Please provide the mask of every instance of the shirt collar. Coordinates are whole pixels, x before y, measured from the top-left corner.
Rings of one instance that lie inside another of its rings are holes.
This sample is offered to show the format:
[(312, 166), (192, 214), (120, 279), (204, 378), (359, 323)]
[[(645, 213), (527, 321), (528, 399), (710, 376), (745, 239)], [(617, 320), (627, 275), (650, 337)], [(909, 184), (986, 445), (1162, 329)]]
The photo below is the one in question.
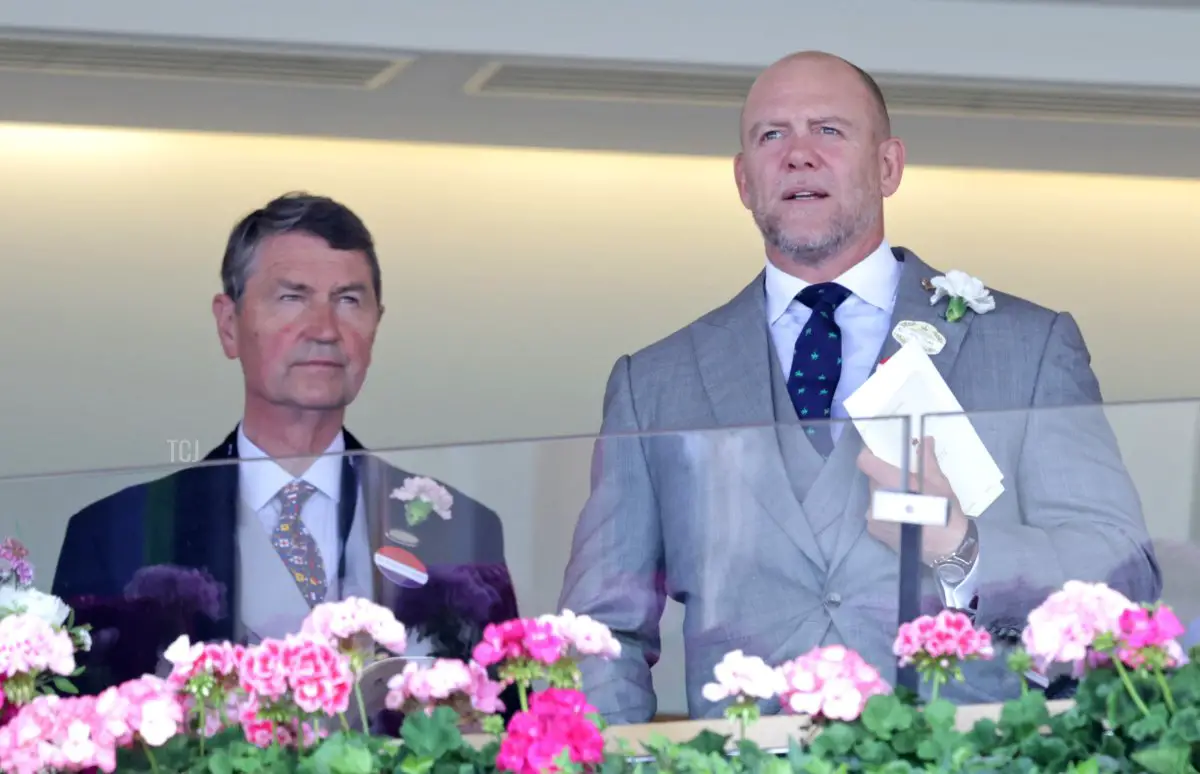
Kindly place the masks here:
[[(884, 240), (872, 253), (838, 277), (834, 281), (851, 291), (853, 295), (884, 312), (891, 313), (903, 265), (895, 259), (888, 242)], [(766, 307), (768, 324), (773, 324), (783, 315), (795, 298), (809, 283), (782, 271), (768, 260), (765, 273)]]
[[(237, 434), (237, 448), (239, 463), (239, 483), (243, 499), (253, 510), (258, 511), (279, 494), (280, 489), (297, 479), (276, 463), (247, 437), (240, 422)], [(345, 449), (344, 433), (338, 432), (323, 455), (316, 459), (300, 478), (313, 486), (336, 503), (340, 498), (342, 463), (342, 453)]]

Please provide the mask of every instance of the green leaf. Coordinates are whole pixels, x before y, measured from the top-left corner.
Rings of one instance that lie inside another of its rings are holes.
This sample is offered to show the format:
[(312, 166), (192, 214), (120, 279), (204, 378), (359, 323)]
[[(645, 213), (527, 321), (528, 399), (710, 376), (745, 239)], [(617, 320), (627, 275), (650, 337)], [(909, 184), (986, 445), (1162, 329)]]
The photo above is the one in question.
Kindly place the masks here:
[(895, 760), (896, 755), (891, 745), (879, 739), (869, 738), (860, 741), (855, 748), (855, 752), (862, 763), (870, 767), (879, 766)]
[(933, 763), (941, 763), (947, 761), (961, 747), (966, 747), (965, 736), (949, 729), (943, 729), (924, 734), (917, 746), (917, 755), (921, 760)]
[(884, 694), (874, 696), (869, 699), (860, 717), (863, 727), (879, 739), (890, 740), (896, 732), (912, 728), (915, 724), (915, 708), (906, 704), (897, 696)]
[(413, 713), (406, 716), (401, 731), (401, 737), (415, 755), (436, 760), (463, 745), (462, 735), (457, 726), (459, 719), (458, 714), (448, 707), (438, 706), (430, 716), (422, 712)]
[(920, 771), (907, 762), (900, 760), (894, 760), (877, 769), (871, 769), (876, 774), (911, 774), (915, 771)]
[(695, 750), (706, 756), (712, 754), (719, 754), (723, 752), (730, 738), (728, 735), (724, 735), (708, 730), (703, 730), (697, 736), (683, 744), (683, 747)]
[(822, 730), (812, 742), (811, 747), (814, 754), (824, 757), (830, 757), (839, 758), (847, 755), (854, 747), (858, 737), (858, 733), (855, 727), (845, 723), (838, 722), (829, 725)]
[(598, 774), (623, 774), (627, 769), (627, 762), (625, 758), (620, 756), (607, 756), (598, 769)]
[(954, 296), (948, 302), (946, 313), (946, 318), (948, 322), (955, 322), (961, 319), (965, 314), (967, 307), (965, 300), (962, 297)]
[(1010, 738), (1020, 738), (1032, 733), (1036, 733), (1041, 726), (1049, 721), (1050, 716), (1047, 708), (1044, 694), (1040, 692), (1031, 692), (1019, 698), (1005, 703), (1002, 709), (999, 726), (1003, 734)]
[(333, 762), (330, 768), (332, 774), (374, 774), (374, 757), (369, 750), (362, 746), (354, 746), (342, 751), (342, 755)]
[(431, 771), (435, 762), (433, 759), (414, 755), (410, 755), (403, 760), (400, 766), (399, 771), (403, 774), (426, 774)]
[(1193, 662), (1167, 673), (1167, 682), (1178, 707), (1200, 705), (1200, 664)]
[(485, 733), (494, 736), (502, 736), (505, 730), (503, 717), (499, 715), (488, 715), (482, 719), (482, 728)]
[(55, 676), (52, 681), (55, 689), (64, 694), (75, 695), (79, 694), (78, 690), (69, 680), (64, 677), (59, 676)]
[(1132, 760), (1152, 774), (1185, 774), (1190, 771), (1194, 771), (1190, 764), (1190, 748), (1185, 745), (1175, 745), (1167, 746), (1160, 745), (1136, 751), (1132, 756)]
[(1058, 771), (1063, 769), (1068, 762), (1070, 751), (1066, 742), (1061, 739), (1047, 736), (1038, 733), (1027, 736), (1021, 746), (1021, 751), (1035, 762), (1043, 771)]
[(223, 749), (219, 749), (212, 752), (209, 757), (208, 764), (208, 771), (212, 774), (234, 774), (234, 767), (227, 750)]
[(761, 774), (791, 774), (792, 768), (785, 759), (773, 756), (766, 756), (761, 762), (761, 767), (759, 770)]
[(1200, 743), (1200, 708), (1193, 706), (1188, 706), (1180, 710), (1170, 721), (1170, 729), (1178, 735), (1181, 741), (1191, 744)]
[(1114, 671), (1106, 669), (1091, 670), (1080, 682), (1074, 698), (1075, 704), (1079, 711), (1091, 718), (1102, 719), (1106, 717), (1109, 696), (1114, 689), (1120, 686), (1119, 680)]
[(1167, 708), (1161, 704), (1150, 707), (1150, 713), (1139, 718), (1128, 726), (1128, 734), (1134, 741), (1141, 742), (1159, 739), (1168, 728), (1170, 724)]
[(1109, 757), (1120, 760), (1125, 758), (1127, 754), (1126, 745), (1122, 738), (1112, 734), (1103, 736), (1099, 746), (1098, 753), (1103, 756)]
[(930, 727), (934, 729), (948, 730), (954, 728), (956, 715), (956, 708), (954, 704), (943, 699), (939, 699), (928, 704), (924, 709), (923, 714)]
[(417, 499), (408, 502), (405, 507), (407, 523), (411, 526), (416, 526), (427, 520), (433, 509), (432, 504), (423, 499)]

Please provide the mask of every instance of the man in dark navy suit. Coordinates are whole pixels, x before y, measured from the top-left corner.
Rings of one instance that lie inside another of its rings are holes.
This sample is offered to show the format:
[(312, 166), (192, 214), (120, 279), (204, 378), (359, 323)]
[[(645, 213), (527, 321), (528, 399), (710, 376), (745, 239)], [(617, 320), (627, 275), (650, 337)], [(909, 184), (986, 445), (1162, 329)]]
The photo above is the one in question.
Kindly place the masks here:
[(211, 304), (225, 356), (240, 361), (246, 384), (242, 422), (201, 463), (157, 480), (120, 491), (78, 512), (69, 522), (52, 590), (76, 609), (76, 622), (93, 626), (94, 646), (81, 687), (90, 692), (156, 669), (164, 647), (183, 632), (195, 640), (225, 639), (247, 642), (294, 632), (313, 605), (356, 595), (391, 607), (428, 655), (466, 658), (487, 623), (515, 617), (518, 609), (506, 564), (501, 521), (492, 510), (449, 486), (450, 508), (410, 510), (390, 493), (432, 485), (369, 454), (343, 426), (345, 410), (363, 387), (381, 314), (381, 270), (370, 232), (351, 210), (328, 198), (290, 193), (245, 217), (231, 232), (221, 269), (223, 288)]

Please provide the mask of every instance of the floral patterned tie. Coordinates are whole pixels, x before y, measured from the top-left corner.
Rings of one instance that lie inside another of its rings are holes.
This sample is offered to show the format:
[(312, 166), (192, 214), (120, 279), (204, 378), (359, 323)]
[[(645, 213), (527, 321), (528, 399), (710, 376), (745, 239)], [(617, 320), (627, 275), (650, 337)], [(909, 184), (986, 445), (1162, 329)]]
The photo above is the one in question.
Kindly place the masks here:
[(303, 506), (317, 490), (305, 481), (296, 480), (283, 487), (278, 495), (282, 505), (282, 511), (272, 535), (272, 542), (310, 608), (324, 602), (327, 589), (326, 573), (317, 544), (300, 517)]
[(851, 295), (850, 291), (835, 283), (822, 283), (807, 287), (795, 298), (813, 311), (797, 338), (788, 385), (789, 396), (801, 421), (810, 420), (818, 424), (805, 426), (805, 431), (816, 450), (827, 458), (833, 447), (830, 419), (834, 393), (842, 371), (842, 352), (841, 331), (834, 319), (835, 310)]

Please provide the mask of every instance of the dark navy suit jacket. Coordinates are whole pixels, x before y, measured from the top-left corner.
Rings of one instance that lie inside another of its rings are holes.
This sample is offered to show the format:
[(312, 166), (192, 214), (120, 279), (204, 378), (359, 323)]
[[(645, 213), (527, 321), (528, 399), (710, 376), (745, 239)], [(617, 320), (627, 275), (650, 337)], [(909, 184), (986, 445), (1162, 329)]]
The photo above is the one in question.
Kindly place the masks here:
[[(198, 464), (144, 484), (129, 487), (84, 508), (70, 519), (53, 582), (53, 592), (76, 610), (75, 623), (92, 625), (93, 651), (82, 658), (87, 669), (78, 686), (89, 694), (118, 682), (154, 672), (163, 649), (182, 633), (196, 641), (232, 639), (237, 615), (237, 569), (238, 468), (236, 430)], [(383, 539), (378, 524), (398, 524), (419, 539), (418, 547), (408, 548), (428, 567), (429, 581), (421, 588), (400, 589), (377, 577), (377, 601), (390, 607), (409, 630), (432, 640), (434, 656), (468, 659), (486, 624), (517, 617), (517, 602), (506, 563), (501, 521), (494, 511), (444, 483), (454, 498), (451, 520), (432, 516), (414, 527), (403, 520), (403, 504), (386, 496), (411, 475), (367, 453), (350, 432), (345, 432), (347, 454), (343, 463), (339, 524), (343, 547), (354, 517), (360, 484), (366, 492), (364, 506), (375, 550)], [(339, 578), (345, 574), (344, 556), (339, 562)]]

